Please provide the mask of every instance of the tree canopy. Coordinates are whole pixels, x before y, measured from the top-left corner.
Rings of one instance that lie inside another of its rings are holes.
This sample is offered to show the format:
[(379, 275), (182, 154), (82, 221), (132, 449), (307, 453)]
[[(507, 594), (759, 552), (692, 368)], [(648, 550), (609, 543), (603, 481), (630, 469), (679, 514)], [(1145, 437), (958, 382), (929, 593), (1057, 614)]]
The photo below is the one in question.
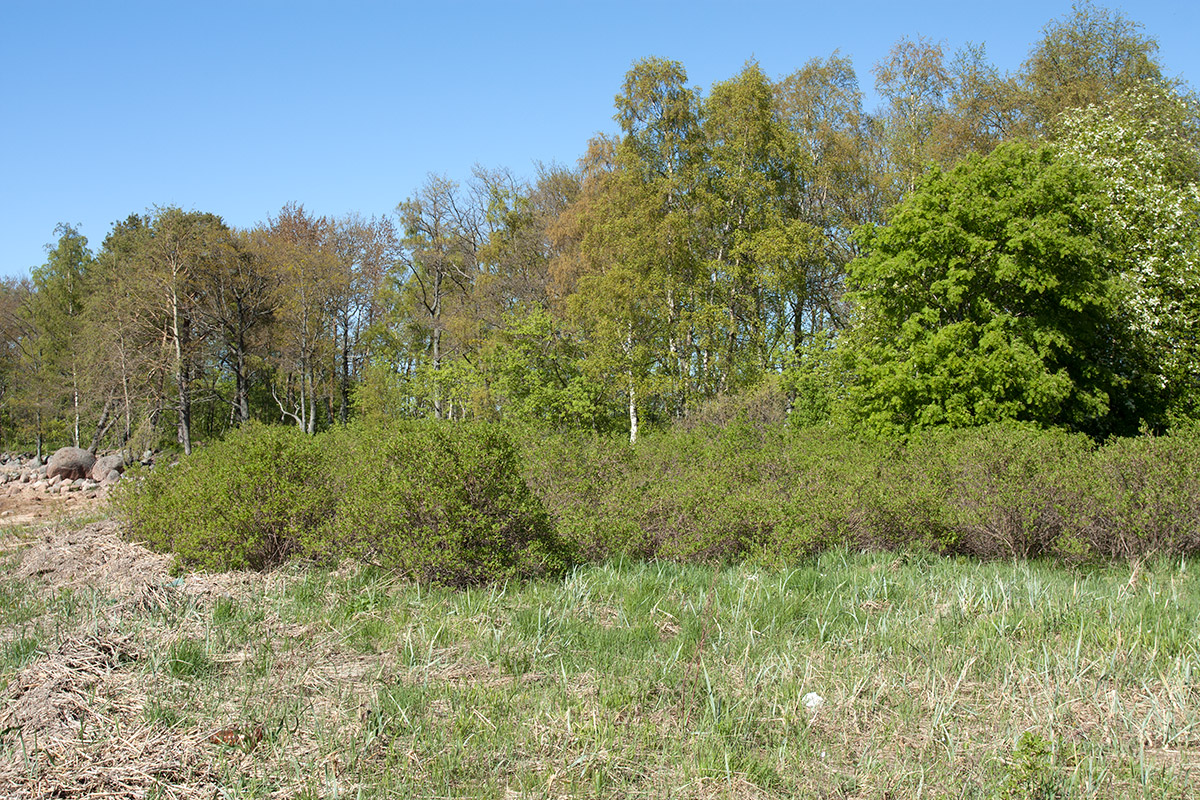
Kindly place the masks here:
[(888, 224), (866, 235), (867, 255), (850, 264), (849, 277), (856, 315), (852, 348), (856, 377), (848, 410), (855, 419), (883, 433), (940, 425), (962, 427), (1011, 419), (1099, 432), (1136, 430), (1138, 408), (1128, 407), (1140, 366), (1127, 342), (1114, 289), (1117, 259), (1092, 208), (1105, 201), (1094, 175), (1074, 159), (1060, 156), (1053, 147), (1005, 143), (987, 156), (970, 156), (947, 173), (935, 169), (895, 210)]
[(771, 386), (782, 386), (795, 424), (847, 423), (849, 431), (899, 436), (923, 428), (1012, 420), (1108, 436), (1187, 423), (1200, 415), (1200, 106), (1183, 82), (1167, 78), (1154, 38), (1121, 13), (1083, 2), (1045, 26), (1020, 68), (1007, 74), (988, 61), (986, 45), (903, 37), (871, 71), (881, 104), (866, 109), (855, 64), (839, 51), (805, 61), (794, 72), (773, 79), (754, 61), (707, 88), (692, 85), (683, 63), (660, 57), (640, 58), (614, 86), (614, 133), (594, 136), (576, 165), (541, 164), (530, 177), (484, 166), (458, 178), (433, 173), (386, 214), (323, 217), (292, 201), (249, 229), (234, 229), (213, 212), (155, 206), (117, 222), (96, 253), (73, 226), (61, 225), (31, 281), (7, 283), (0, 294), (0, 437), (9, 441), (182, 447), (255, 419), (293, 425), (309, 434), (363, 415), (481, 419), (627, 435), (631, 439)]

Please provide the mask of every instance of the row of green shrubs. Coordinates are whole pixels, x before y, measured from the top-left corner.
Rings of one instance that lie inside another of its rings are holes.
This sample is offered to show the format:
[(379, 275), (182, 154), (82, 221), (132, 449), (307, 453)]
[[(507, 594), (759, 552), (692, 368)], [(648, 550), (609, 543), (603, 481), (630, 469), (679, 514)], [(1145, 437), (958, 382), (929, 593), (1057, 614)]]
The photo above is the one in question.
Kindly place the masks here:
[(348, 558), (407, 573), (416, 580), (462, 585), (562, 571), (572, 560), (568, 546), (556, 535), (545, 508), (521, 476), (519, 452), (509, 436), (489, 425), (442, 425), (414, 422), (385, 427), (352, 426), (309, 437), (292, 428), (250, 424), (171, 466), (138, 472), (122, 483), (114, 501), (127, 520), (131, 535), (159, 550), (175, 553), (183, 566), (213, 569), (269, 568), (295, 556), (332, 564)]
[(490, 424), (411, 422), (384, 427), (354, 426), (309, 437), (286, 427), (248, 426), (175, 465), (136, 474), (116, 497), (135, 537), (176, 555), (184, 566), (208, 568), (268, 568), (295, 556), (330, 563), (351, 558), (407, 573), (417, 579), (459, 585), (558, 572), (574, 561), (628, 556), (682, 560), (753, 558), (786, 563), (832, 547), (916, 549), (993, 558), (1113, 559), (1200, 551), (1200, 435), (1195, 431), (1119, 440), (1100, 446), (1084, 436), (1012, 426), (932, 432), (904, 443), (859, 439), (826, 429), (799, 429), (742, 420), (730, 424), (702, 425), (646, 438), (635, 447), (615, 438), (510, 433)]
[(623, 553), (652, 558), (682, 559), (751, 557), (790, 561), (833, 547), (907, 549), (990, 558), (1054, 557), (1066, 560), (1110, 559), (1200, 552), (1200, 435), (1195, 431), (1115, 440), (1102, 446), (1084, 435), (1005, 425), (973, 429), (932, 431), (904, 443), (855, 438), (824, 428), (797, 430), (775, 425), (751, 425), (743, 421), (720, 427), (704, 427), (643, 440), (634, 448), (621, 441), (559, 438), (528, 442), (527, 470), (563, 536), (592, 559)]

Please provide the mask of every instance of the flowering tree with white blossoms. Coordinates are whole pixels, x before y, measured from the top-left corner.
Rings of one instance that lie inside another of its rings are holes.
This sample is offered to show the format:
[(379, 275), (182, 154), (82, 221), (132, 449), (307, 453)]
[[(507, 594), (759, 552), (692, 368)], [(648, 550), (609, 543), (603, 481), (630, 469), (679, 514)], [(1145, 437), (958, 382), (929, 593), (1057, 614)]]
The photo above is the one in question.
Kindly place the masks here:
[(1109, 204), (1095, 210), (1118, 262), (1119, 290), (1125, 301), (1130, 324), (1156, 362), (1168, 421), (1200, 418), (1200, 179), (1200, 127), (1196, 107), (1169, 88), (1155, 84), (1145, 84), (1126, 93), (1122, 101), (1107, 109), (1090, 106), (1065, 113), (1059, 120), (1057, 142), (1062, 152), (1077, 157), (1097, 178)]

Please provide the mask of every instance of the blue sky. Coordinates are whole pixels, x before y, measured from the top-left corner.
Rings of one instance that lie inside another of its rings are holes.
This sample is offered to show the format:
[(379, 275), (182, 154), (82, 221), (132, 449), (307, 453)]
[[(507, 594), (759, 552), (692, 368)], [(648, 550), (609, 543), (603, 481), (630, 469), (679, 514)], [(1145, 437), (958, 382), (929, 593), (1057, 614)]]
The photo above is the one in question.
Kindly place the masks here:
[[(537, 161), (574, 164), (592, 134), (614, 131), (612, 99), (633, 60), (652, 55), (680, 60), (694, 85), (706, 88), (735, 74), (748, 59), (756, 59), (770, 77), (782, 76), (837, 49), (852, 57), (864, 89), (871, 88), (870, 68), (902, 36), (938, 39), (950, 53), (968, 42), (982, 42), (1001, 70), (1016, 69), (1048, 21), (1070, 13), (1070, 0), (984, 4), (969, 2), (654, 2), (322, 2), (65, 2), (0, 1), (0, 276), (22, 276), (43, 260), (57, 222), (76, 224), (97, 249), (114, 221), (159, 204), (220, 213), (230, 225), (249, 227), (295, 200), (317, 214), (388, 214), (432, 172), (466, 181), (474, 163), (530, 175)], [(1200, 15), (1194, 3), (1147, 1), (1122, 8), (1159, 42), (1167, 72), (1196, 84)]]

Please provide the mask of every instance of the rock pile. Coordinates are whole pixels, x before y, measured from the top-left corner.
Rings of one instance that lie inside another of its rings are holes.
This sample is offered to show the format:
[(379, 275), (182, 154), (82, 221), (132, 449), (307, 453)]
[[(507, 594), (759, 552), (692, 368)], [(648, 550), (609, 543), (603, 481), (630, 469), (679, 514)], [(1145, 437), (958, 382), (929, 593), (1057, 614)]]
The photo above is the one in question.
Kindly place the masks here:
[(78, 492), (91, 496), (112, 486), (120, 480), (126, 465), (125, 457), (119, 453), (108, 454), (98, 457), (81, 448), (67, 447), (55, 452), (44, 465), (38, 458), (22, 454), (0, 453), (0, 496), (12, 496), (29, 491), (54, 495)]

